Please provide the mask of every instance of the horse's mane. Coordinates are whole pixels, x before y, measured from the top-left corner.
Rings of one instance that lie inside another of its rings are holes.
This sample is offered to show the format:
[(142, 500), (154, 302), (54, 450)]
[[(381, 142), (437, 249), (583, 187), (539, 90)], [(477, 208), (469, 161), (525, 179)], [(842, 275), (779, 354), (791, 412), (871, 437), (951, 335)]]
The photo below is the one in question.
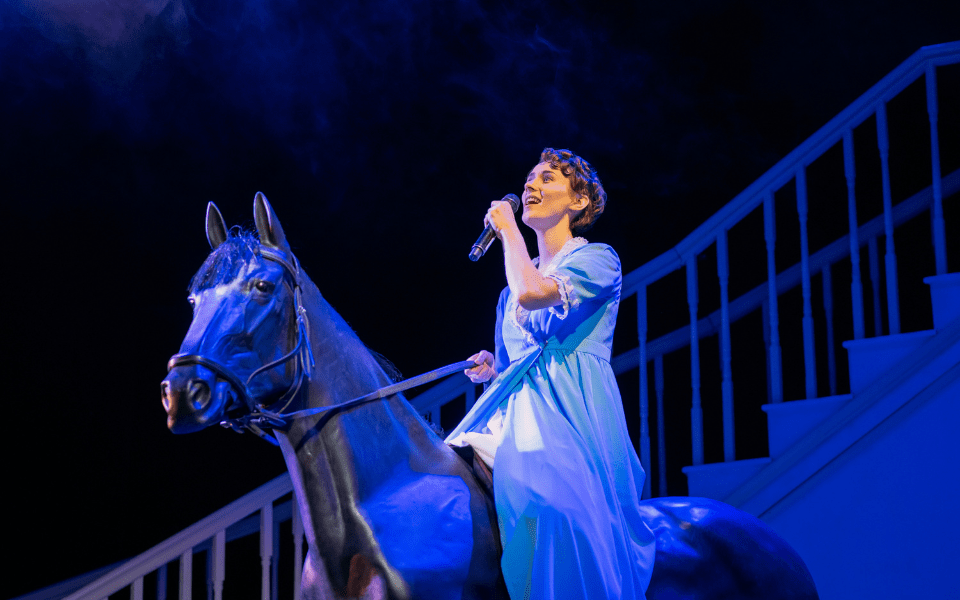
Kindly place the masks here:
[[(188, 292), (192, 294), (233, 281), (253, 258), (260, 255), (260, 242), (256, 232), (234, 226), (229, 230), (228, 238), (209, 254), (206, 260), (190, 281)], [(390, 360), (360, 342), (376, 361), (392, 381), (399, 381), (402, 377), (400, 372)]]
[(241, 273), (243, 269), (259, 252), (260, 243), (256, 233), (236, 227), (231, 228), (227, 239), (209, 254), (206, 260), (191, 280), (187, 290), (192, 294), (232, 281)]

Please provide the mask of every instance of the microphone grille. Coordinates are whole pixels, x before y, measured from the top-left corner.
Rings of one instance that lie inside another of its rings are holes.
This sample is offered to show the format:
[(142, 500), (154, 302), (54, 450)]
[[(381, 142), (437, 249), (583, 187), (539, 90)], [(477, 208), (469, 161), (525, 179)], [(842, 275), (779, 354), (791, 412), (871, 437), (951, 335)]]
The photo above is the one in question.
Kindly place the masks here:
[(517, 195), (511, 193), (506, 195), (502, 199), (502, 201), (506, 201), (510, 203), (514, 212), (517, 212), (521, 204), (520, 200)]

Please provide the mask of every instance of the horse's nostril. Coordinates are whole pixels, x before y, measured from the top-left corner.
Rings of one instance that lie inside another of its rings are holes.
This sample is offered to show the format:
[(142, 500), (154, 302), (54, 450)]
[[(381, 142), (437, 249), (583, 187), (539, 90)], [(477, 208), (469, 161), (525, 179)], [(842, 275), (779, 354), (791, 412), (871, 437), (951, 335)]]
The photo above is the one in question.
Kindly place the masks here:
[(202, 410), (210, 401), (210, 390), (208, 385), (203, 379), (191, 379), (188, 384), (188, 401), (195, 410)]
[(169, 390), (169, 384), (166, 380), (161, 383), (161, 400), (165, 411), (169, 412), (170, 408), (170, 402), (168, 394)]

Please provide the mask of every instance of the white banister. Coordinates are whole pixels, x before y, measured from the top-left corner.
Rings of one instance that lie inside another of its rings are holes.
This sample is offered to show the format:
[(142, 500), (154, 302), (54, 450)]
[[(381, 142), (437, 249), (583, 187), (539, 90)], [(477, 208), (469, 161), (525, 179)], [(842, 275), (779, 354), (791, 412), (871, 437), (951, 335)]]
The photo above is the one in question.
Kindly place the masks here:
[(179, 600), (192, 600), (192, 579), (193, 549), (191, 548), (181, 554), (180, 559), (180, 573)]
[(876, 113), (878, 146), (881, 162), (881, 172), (883, 203), (885, 246), (885, 267), (888, 317), (888, 332), (892, 335), (900, 333), (899, 303), (898, 286), (897, 263), (894, 242), (894, 229), (889, 167), (889, 140), (886, 109), (886, 102), (880, 102)]
[(225, 561), (226, 533), (224, 529), (215, 534), (210, 554), (210, 567), (212, 590), (212, 595), (214, 600), (221, 600), (222, 598), (225, 575)]
[(855, 165), (852, 128), (847, 128), (843, 134), (843, 151), (845, 176), (847, 187), (850, 254), (851, 270), (851, 284), (852, 306), (854, 339), (861, 339), (865, 336), (864, 325), (861, 275), (860, 270), (859, 240), (858, 233), (855, 184)]
[(770, 402), (775, 404), (783, 401), (782, 367), (779, 331), (778, 296), (776, 286), (775, 246), (776, 240), (775, 213), (773, 192), (769, 192), (764, 198), (763, 203), (764, 229), (764, 237), (766, 245), (767, 265), (768, 293), (767, 306), (769, 322), (769, 340), (768, 353)]
[(656, 402), (658, 419), (657, 426), (658, 448), (658, 476), (659, 482), (658, 489), (658, 493), (661, 497), (667, 495), (666, 444), (664, 410), (664, 389), (663, 354), (657, 354), (654, 360), (654, 369)]
[(816, 363), (815, 353), (814, 324), (811, 301), (811, 280), (809, 260), (808, 222), (808, 203), (806, 179), (806, 169), (802, 167), (797, 170), (796, 180), (797, 208), (800, 231), (801, 255), (801, 287), (803, 303), (802, 327), (803, 339), (805, 386), (806, 398), (811, 399), (817, 397)]
[(935, 64), (931, 61), (926, 67), (925, 75), (928, 115), (930, 126), (932, 176), (933, 196), (932, 224), (935, 254), (936, 274), (942, 275), (947, 273), (946, 254), (945, 225), (942, 204), (943, 198), (941, 176), (938, 128), (938, 106)]
[(183, 600), (184, 587), (189, 588), (189, 583), (185, 584), (184, 574), (192, 571), (192, 559), (194, 547), (203, 544), (230, 525), (257, 511), (265, 504), (293, 491), (289, 476), (285, 473), (243, 497), (235, 501), (159, 544), (70, 594), (63, 600), (94, 600), (107, 597), (129, 585), (137, 578), (158, 570), (158, 598), (166, 597), (166, 573), (162, 571), (165, 564), (179, 557), (181, 562), (181, 595), (179, 600)]
[(261, 567), (261, 600), (271, 600), (271, 565), (273, 557), (273, 506), (271, 502), (264, 505), (260, 512), (260, 545)]
[(732, 357), (730, 333), (729, 294), (728, 286), (729, 282), (729, 263), (726, 230), (721, 230), (717, 237), (717, 254), (718, 276), (720, 288), (720, 317), (721, 325), (719, 333), (720, 351), (721, 387), (723, 434), (724, 461), (729, 462), (735, 460), (734, 399), (733, 394), (732, 365)]
[(686, 266), (688, 308), (690, 316), (690, 348), (691, 380), (691, 394), (692, 398), (691, 415), (692, 452), (694, 465), (702, 465), (704, 460), (703, 422), (700, 389), (699, 338), (698, 331), (698, 292), (697, 257), (694, 253), (688, 260)]
[[(643, 467), (649, 475), (651, 465), (651, 447), (649, 427), (649, 399), (647, 361), (647, 321), (646, 286), (641, 286), (637, 291), (637, 321), (638, 347), (640, 356), (639, 381), (640, 435), (640, 458)], [(652, 496), (650, 478), (648, 474), (644, 481), (643, 497), (648, 498)]]

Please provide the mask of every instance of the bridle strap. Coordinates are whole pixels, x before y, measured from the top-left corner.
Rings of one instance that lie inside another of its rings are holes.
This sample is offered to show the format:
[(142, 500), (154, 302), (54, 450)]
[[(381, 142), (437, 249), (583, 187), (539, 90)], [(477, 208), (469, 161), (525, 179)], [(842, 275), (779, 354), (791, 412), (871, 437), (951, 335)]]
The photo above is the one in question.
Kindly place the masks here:
[(185, 366), (200, 365), (212, 371), (220, 378), (226, 381), (233, 387), (240, 397), (239, 399), (248, 407), (253, 405), (253, 401), (249, 393), (246, 385), (228, 368), (215, 361), (201, 355), (177, 354), (170, 358), (168, 362), (168, 372), (179, 366)]
[[(224, 419), (220, 425), (239, 431), (245, 428), (274, 443), (249, 417), (257, 413), (260, 423), (267, 423), (272, 426), (282, 426), (284, 421), (275, 417), (287, 407), (300, 390), (304, 378), (310, 379), (310, 371), (315, 364), (309, 340), (308, 322), (302, 300), (301, 273), (299, 264), (294, 256), (289, 261), (285, 254), (272, 248), (260, 246), (260, 255), (264, 258), (280, 264), (291, 277), (298, 330), (298, 340), (293, 350), (282, 357), (258, 368), (250, 374), (244, 383), (231, 369), (209, 358), (194, 354), (176, 354), (168, 362), (168, 372), (178, 366), (200, 365), (212, 371), (220, 378), (228, 382), (239, 397), (240, 401), (251, 411), (251, 415), (235, 419)], [(249, 383), (258, 375), (287, 362), (292, 359), (296, 359), (297, 372), (290, 387), (273, 406), (282, 405), (277, 412), (271, 411), (255, 401), (249, 391)]]

